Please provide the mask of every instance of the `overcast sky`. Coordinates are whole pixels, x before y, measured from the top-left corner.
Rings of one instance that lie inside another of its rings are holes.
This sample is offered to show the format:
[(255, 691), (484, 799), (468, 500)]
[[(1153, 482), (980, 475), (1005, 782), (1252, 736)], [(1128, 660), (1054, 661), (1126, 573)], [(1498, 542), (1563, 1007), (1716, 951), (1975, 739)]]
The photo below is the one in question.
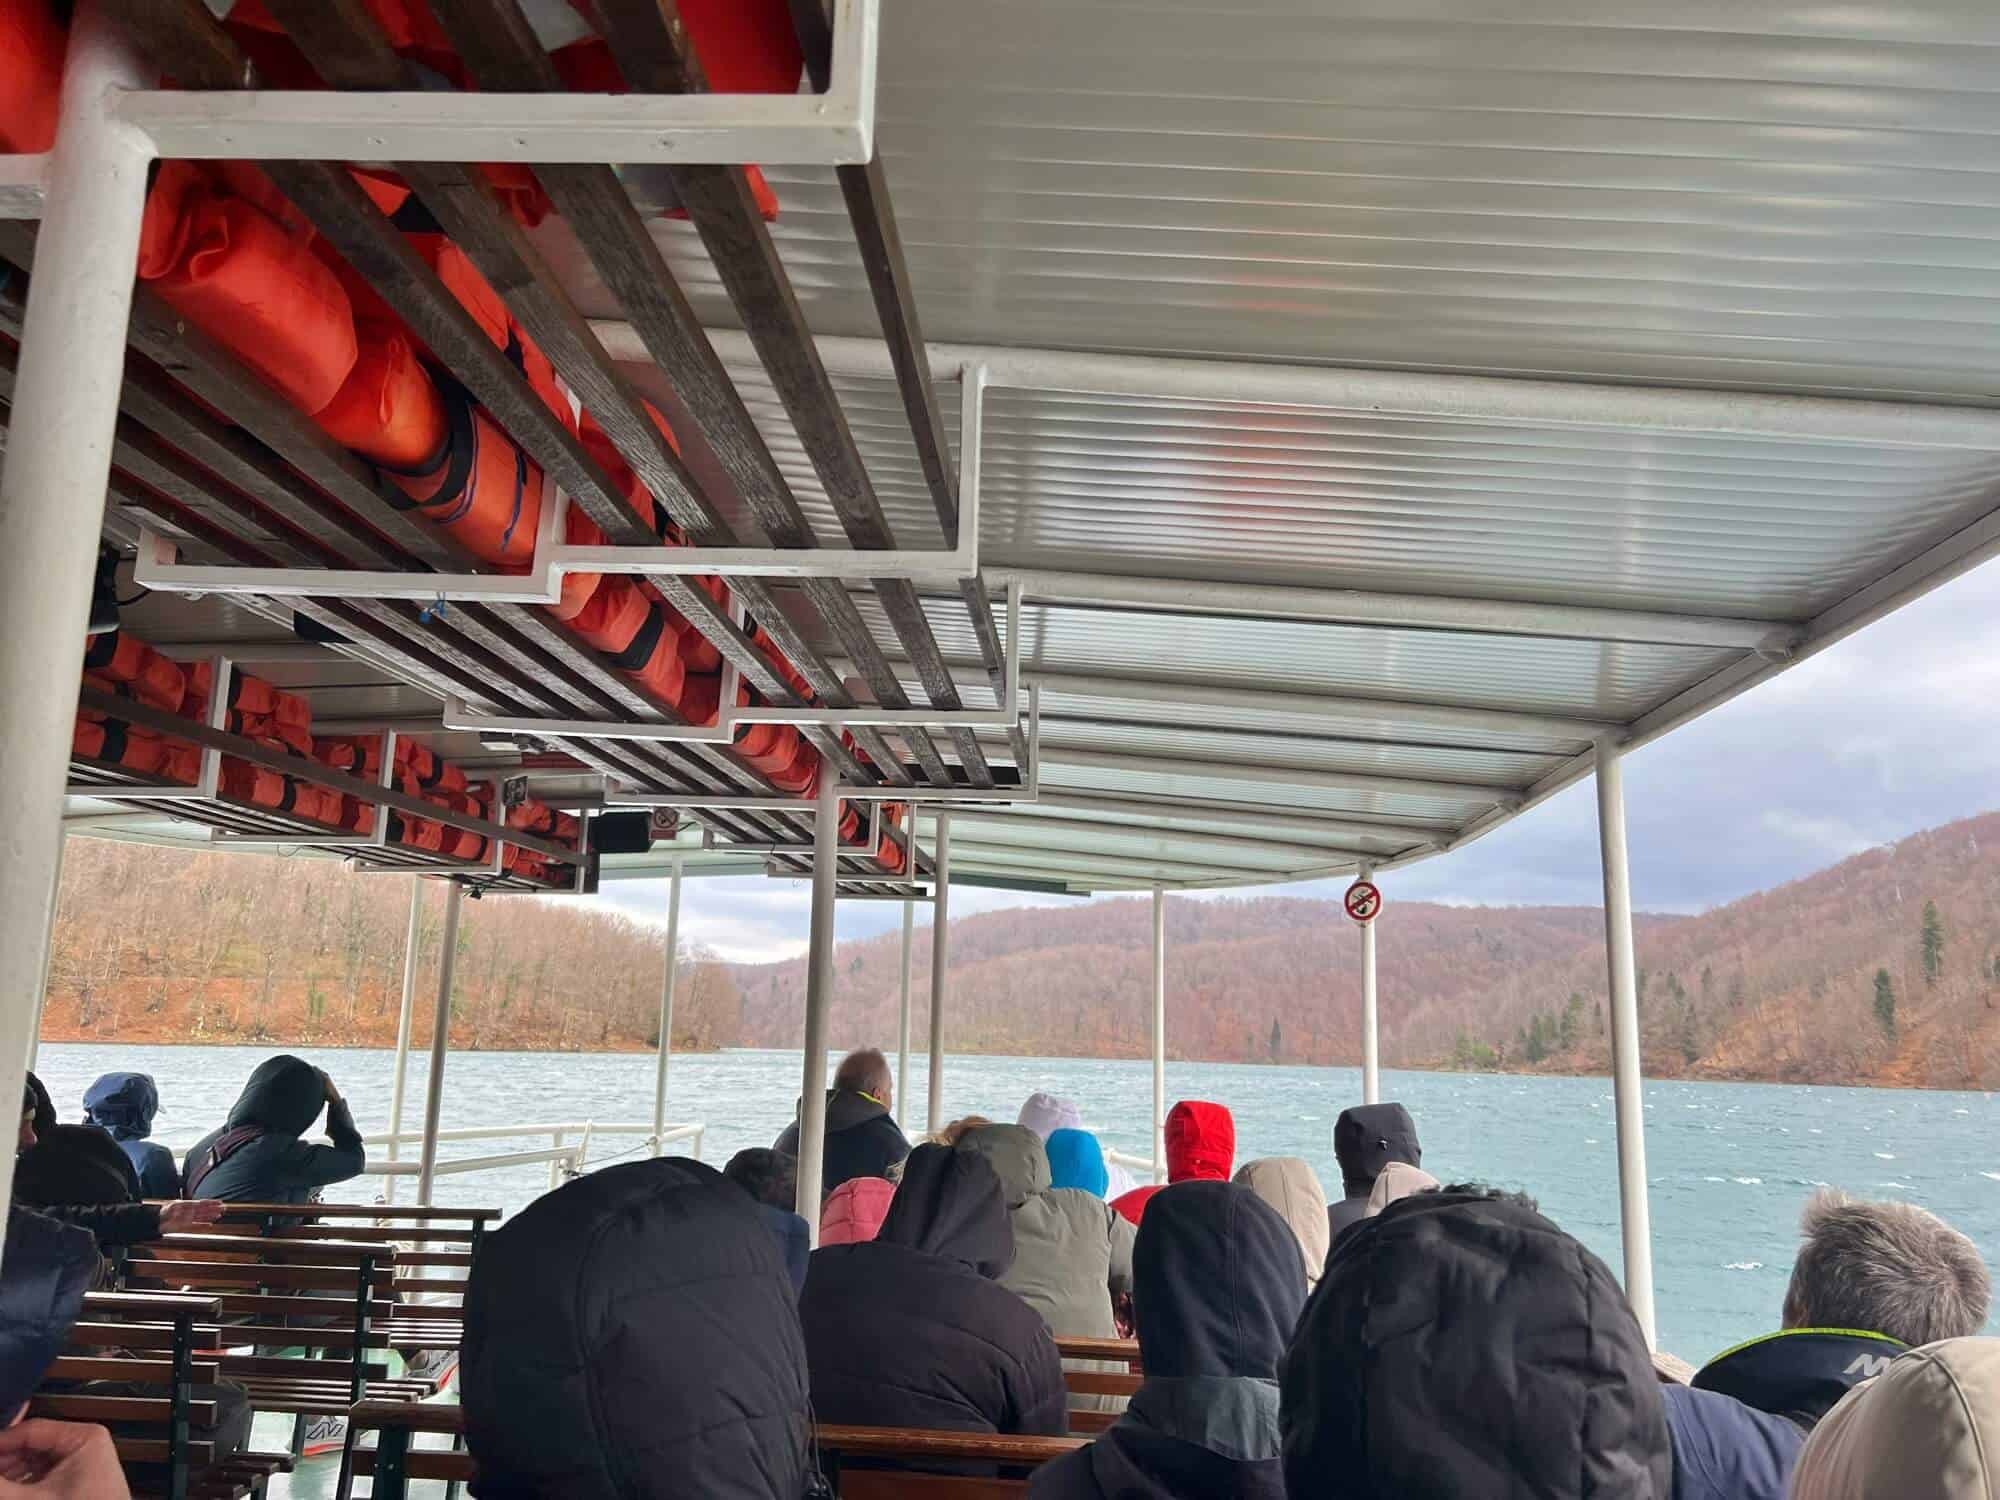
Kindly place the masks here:
[[(2000, 570), (1991, 563), (1629, 757), (1625, 783), (1636, 906), (1653, 911), (1696, 912), (1816, 870), (1875, 844), (2000, 805), (2000, 611), (1993, 598)], [(1385, 898), (1472, 904), (1601, 904), (1594, 793), (1587, 779), (1472, 845), (1384, 877)], [(732, 959), (757, 962), (805, 951), (809, 898), (807, 884), (753, 877), (690, 881), (683, 893), (683, 935)], [(840, 908), (839, 935), (847, 939), (893, 930), (900, 922), (900, 906), (857, 902)], [(1076, 900), (954, 887), (952, 914)], [(614, 882), (604, 888), (618, 907), (651, 917), (664, 911), (664, 882)], [(1273, 894), (1332, 895), (1338, 885), (1310, 883), (1265, 888)]]

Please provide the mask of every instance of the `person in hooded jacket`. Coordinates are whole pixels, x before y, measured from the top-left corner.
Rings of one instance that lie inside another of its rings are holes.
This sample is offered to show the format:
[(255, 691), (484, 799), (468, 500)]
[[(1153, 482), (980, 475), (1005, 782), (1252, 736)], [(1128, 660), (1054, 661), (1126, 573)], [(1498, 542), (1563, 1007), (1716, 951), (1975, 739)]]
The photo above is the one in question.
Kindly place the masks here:
[(1677, 1457), (1676, 1500), (1774, 1500), (1785, 1493), (1787, 1477), (1808, 1433), (1858, 1383), (1880, 1372), (1910, 1347), (1973, 1334), (1984, 1327), (1990, 1303), (1990, 1278), (1976, 1245), (1933, 1214), (1908, 1203), (1860, 1201), (1832, 1189), (1811, 1195), (1801, 1217), (1802, 1244), (1787, 1288), (1780, 1330), (1734, 1346), (1694, 1373), (1691, 1390), (1669, 1392), (1668, 1411)]
[(1309, 1292), (1318, 1283), (1330, 1244), (1325, 1194), (1314, 1171), (1302, 1157), (1273, 1157), (1253, 1160), (1238, 1170), (1233, 1180), (1254, 1192), (1261, 1200), (1276, 1211), (1295, 1236), (1299, 1246), (1306, 1287)]
[(1167, 1187), (1150, 1204), (1137, 1236), (1135, 1312), (1145, 1378), (1124, 1415), (1086, 1447), (1039, 1470), (1029, 1485), (1033, 1500), (1286, 1500), (1280, 1450), (1278, 1366), (1307, 1296), (1295, 1237), (1278, 1213), (1249, 1188), (1235, 1183), (1193, 1181)]
[(1056, 1436), (1067, 1431), (1067, 1399), (1059, 1357), (1041, 1315), (998, 1281), (1015, 1258), (1014, 1240), (1000, 1179), (984, 1153), (926, 1144), (911, 1152), (889, 1211), (875, 1240), (815, 1250), (800, 1305), (815, 1413), (820, 1422)]
[(1347, 1108), (1338, 1117), (1333, 1131), (1334, 1152), (1342, 1173), (1344, 1198), (1330, 1204), (1327, 1213), (1330, 1237), (1337, 1243), (1344, 1230), (1368, 1216), (1368, 1200), (1382, 1168), (1393, 1161), (1421, 1167), (1421, 1149), (1413, 1119), (1403, 1104), (1393, 1102)]
[[(1016, 1253), (998, 1282), (1033, 1306), (1056, 1337), (1119, 1338), (1112, 1304), (1132, 1291), (1134, 1229), (1101, 1198), (1078, 1189), (1054, 1189), (1043, 1144), (1025, 1127), (993, 1124), (966, 1133), (956, 1149), (980, 1153), (992, 1164), (1003, 1186)], [(1117, 1409), (1123, 1404), (1115, 1397), (1079, 1397), (1077, 1408), (1098, 1410)], [(1066, 1369), (1101, 1369), (1097, 1362), (1065, 1361)]]
[(1059, 1189), (1072, 1188), (1087, 1192), (1100, 1199), (1107, 1199), (1110, 1180), (1101, 1145), (1094, 1134), (1078, 1128), (1059, 1127), (1045, 1138), (1044, 1148), (1049, 1164), (1052, 1186)]
[[(1032, 1130), (1048, 1146), (1054, 1135), (1066, 1130), (1087, 1134), (1079, 1107), (1073, 1100), (1045, 1091), (1036, 1091), (1024, 1102), (1017, 1119), (1018, 1124)], [(1100, 1144), (1099, 1156), (1106, 1175), (1106, 1184), (1098, 1195), (1109, 1200), (1122, 1195), (1137, 1186), (1136, 1180), (1123, 1168), (1103, 1158)], [(1051, 1166), (1055, 1168), (1057, 1156), (1051, 1151)], [(1082, 1185), (1058, 1182), (1058, 1185)]]
[[(1168, 1184), (1192, 1180), (1229, 1181), (1234, 1162), (1235, 1132), (1232, 1114), (1224, 1105), (1201, 1101), (1180, 1101), (1169, 1111), (1164, 1128), (1164, 1145)], [(1136, 1226), (1141, 1223), (1147, 1202), (1164, 1189), (1162, 1184), (1145, 1184), (1114, 1199), (1111, 1206)]]
[(31, 1072), (27, 1077), (13, 1186), (14, 1199), (46, 1216), (88, 1231), (102, 1251), (117, 1252), (132, 1245), (156, 1240), (161, 1234), (185, 1232), (217, 1220), (221, 1205), (176, 1201), (161, 1205), (142, 1203), (138, 1176), (117, 1144), (96, 1126), (56, 1124), (52, 1105), (41, 1083)]
[(862, 1177), (848, 1180), (827, 1197), (820, 1219), (820, 1245), (825, 1246), (867, 1242), (876, 1237), (896, 1191), (896, 1185), (882, 1178)]
[(16, 1420), (67, 1341), (100, 1262), (92, 1235), (18, 1206), (9, 1213), (0, 1260), (6, 1271), (0, 1279), (0, 1429), (0, 1494), (40, 1495), (47, 1500), (129, 1500), (129, 1490), (110, 1436), (103, 1427), (43, 1419)]
[[(822, 1199), (843, 1183), (859, 1176), (884, 1177), (909, 1154), (909, 1144), (893, 1115), (893, 1076), (886, 1059), (879, 1049), (860, 1049), (845, 1056), (837, 1067), (827, 1097), (822, 1172)], [(799, 1155), (799, 1124), (796, 1118), (775, 1140), (773, 1149), (795, 1158)]]
[(1990, 1500), (2000, 1492), (2000, 1339), (1964, 1336), (1936, 1342), (1896, 1357), (1883, 1373), (1858, 1385), (1824, 1416), (1805, 1443), (1791, 1480), (1791, 1500)]
[(1402, 1199), (1338, 1240), (1280, 1367), (1280, 1421), (1288, 1500), (1459, 1500), (1530, 1496), (1537, 1500), (1668, 1500), (1673, 1479), (1669, 1435), (1646, 1340), (1609, 1268), (1520, 1197), (1473, 1186), (1452, 1186)]
[(154, 1078), (140, 1072), (114, 1072), (101, 1075), (86, 1091), (82, 1101), (88, 1123), (107, 1131), (131, 1162), (138, 1178), (141, 1198), (175, 1198), (180, 1196), (180, 1171), (170, 1150), (149, 1139), (160, 1102)]
[[(365, 1164), (365, 1150), (346, 1102), (326, 1073), (294, 1055), (277, 1055), (256, 1067), (222, 1125), (198, 1142), (185, 1157), (185, 1196), (239, 1202), (301, 1203), (311, 1200), (321, 1188), (359, 1176)], [(300, 1140), (325, 1107), (330, 1146)]]
[(684, 1158), (656, 1158), (596, 1170), (541, 1197), (489, 1236), (467, 1279), (460, 1389), (467, 1444), (480, 1466), (472, 1495), (489, 1500), (801, 1500), (814, 1473), (805, 1353), (790, 1284), (779, 1253), (748, 1197), (709, 1166)]
[(766, 1148), (747, 1148), (736, 1153), (723, 1168), (723, 1176), (750, 1195), (780, 1250), (795, 1292), (803, 1287), (811, 1245), (808, 1224), (792, 1207), (796, 1199), (796, 1159)]

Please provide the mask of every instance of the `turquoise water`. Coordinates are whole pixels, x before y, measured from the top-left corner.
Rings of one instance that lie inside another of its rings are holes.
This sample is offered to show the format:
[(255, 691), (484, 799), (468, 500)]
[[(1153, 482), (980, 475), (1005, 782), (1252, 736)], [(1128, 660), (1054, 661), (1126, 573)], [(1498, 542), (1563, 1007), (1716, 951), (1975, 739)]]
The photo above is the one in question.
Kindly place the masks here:
[[(1796, 1241), (1797, 1211), (1816, 1183), (1923, 1204), (1973, 1237), (1990, 1259), (2000, 1242), (2000, 1107), (1991, 1095), (1664, 1081), (1644, 1089), (1661, 1345), (1695, 1362), (1776, 1324)], [(1388, 1072), (1383, 1093), (1408, 1105), (1418, 1120), (1427, 1168), (1448, 1181), (1474, 1179), (1531, 1192), (1550, 1216), (1620, 1269), (1614, 1115), (1609, 1080)], [(449, 1058), (443, 1123), (445, 1127), (649, 1118), (655, 1065), (651, 1056), (473, 1053)], [(1238, 1119), (1239, 1161), (1260, 1154), (1303, 1155), (1332, 1186), (1331, 1127), (1340, 1110), (1360, 1097), (1356, 1070), (1170, 1062), (1168, 1095), (1226, 1102)], [(947, 1063), (946, 1112), (1011, 1119), (1028, 1092), (1043, 1087), (1076, 1098), (1107, 1145), (1145, 1155), (1151, 1067), (1143, 1061), (960, 1057)], [(183, 1148), (218, 1122), (262, 1048), (44, 1045), (37, 1068), (68, 1119), (90, 1079), (113, 1066), (153, 1072), (166, 1102), (157, 1137)], [(791, 1116), (799, 1085), (799, 1053), (737, 1051), (673, 1059), (668, 1117), (708, 1125), (702, 1156), (718, 1166), (743, 1145), (768, 1145)], [(366, 1133), (387, 1128), (392, 1053), (296, 1049), (335, 1074)], [(545, 1166), (442, 1179), (438, 1201), (518, 1207), (547, 1186)], [(412, 1058), (405, 1125), (421, 1124), (425, 1059)], [(526, 1139), (444, 1147), (445, 1159), (547, 1145)], [(922, 1060), (911, 1058), (910, 1093), (920, 1116), (928, 1085)], [(626, 1137), (593, 1144), (593, 1162), (633, 1148)]]

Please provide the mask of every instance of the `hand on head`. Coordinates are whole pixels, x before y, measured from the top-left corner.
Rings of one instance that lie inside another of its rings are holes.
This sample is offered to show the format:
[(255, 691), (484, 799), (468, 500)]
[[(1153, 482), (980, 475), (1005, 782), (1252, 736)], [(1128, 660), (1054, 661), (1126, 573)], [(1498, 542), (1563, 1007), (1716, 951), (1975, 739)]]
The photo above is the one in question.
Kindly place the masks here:
[(110, 1436), (102, 1426), (30, 1418), (0, 1432), (0, 1500), (14, 1496), (41, 1497), (45, 1500), (129, 1500), (129, 1491)]

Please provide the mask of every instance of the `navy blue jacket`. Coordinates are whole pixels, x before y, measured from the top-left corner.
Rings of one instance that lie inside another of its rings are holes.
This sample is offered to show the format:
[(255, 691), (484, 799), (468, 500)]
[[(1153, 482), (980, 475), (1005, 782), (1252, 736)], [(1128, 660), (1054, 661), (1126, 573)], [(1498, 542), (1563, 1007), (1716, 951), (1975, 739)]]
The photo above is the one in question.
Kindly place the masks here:
[(1674, 1459), (1673, 1500), (1784, 1500), (1791, 1470), (1805, 1439), (1804, 1431), (1788, 1419), (1763, 1413), (1730, 1396), (1669, 1383), (1662, 1390)]
[(327, 1131), (333, 1145), (308, 1144), (300, 1139), (325, 1105), (325, 1084), (318, 1070), (300, 1058), (283, 1054), (258, 1065), (224, 1124), (192, 1147), (185, 1160), (189, 1197), (244, 1202), (299, 1203), (309, 1201), (320, 1188), (358, 1176), (366, 1162), (361, 1138), (344, 1101), (327, 1106)]

